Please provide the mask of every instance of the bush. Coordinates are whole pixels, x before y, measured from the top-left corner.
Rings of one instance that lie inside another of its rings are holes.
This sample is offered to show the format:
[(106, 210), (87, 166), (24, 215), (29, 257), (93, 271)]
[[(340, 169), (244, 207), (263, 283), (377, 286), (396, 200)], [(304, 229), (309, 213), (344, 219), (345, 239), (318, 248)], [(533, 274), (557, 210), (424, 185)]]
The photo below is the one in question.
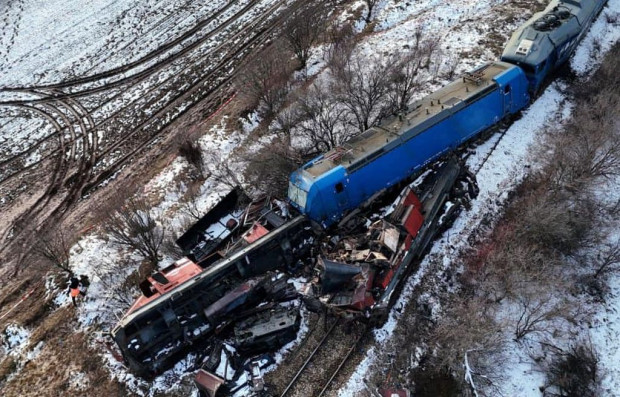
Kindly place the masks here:
[(108, 215), (104, 225), (104, 230), (115, 244), (135, 250), (148, 260), (155, 266), (160, 261), (159, 252), (166, 234), (166, 225), (161, 225), (162, 219), (156, 219), (155, 212), (151, 209), (149, 204), (143, 198), (131, 197), (122, 204), (120, 198), (114, 203), (117, 208), (107, 211)]
[(199, 144), (195, 141), (187, 139), (180, 144), (179, 150), (179, 154), (186, 159), (189, 164), (192, 165), (197, 172), (200, 178), (203, 179), (204, 177), (204, 165), (203, 154)]
[(280, 109), (291, 89), (290, 78), (294, 68), (290, 60), (290, 54), (283, 50), (287, 45), (279, 40), (264, 49), (242, 67), (237, 76), (235, 86), (250, 108), (257, 108), (260, 116), (267, 119), (274, 117)]
[(285, 197), (288, 187), (288, 179), (291, 173), (301, 165), (301, 160), (295, 151), (286, 145), (286, 143), (276, 138), (272, 143), (262, 148), (257, 152), (249, 155), (247, 159), (248, 163), (245, 173), (245, 178), (250, 186), (259, 193), (281, 197)]
[(550, 250), (570, 255), (582, 245), (592, 227), (594, 218), (593, 214), (595, 210), (594, 203), (586, 198), (579, 198), (567, 193), (547, 190), (546, 186), (541, 184), (538, 188), (517, 202), (511, 218), (515, 225), (515, 236), (518, 241), (526, 242), (544, 247)]
[(559, 351), (554, 354), (552, 359), (548, 366), (545, 370), (547, 379), (547, 384), (544, 392), (544, 396), (579, 397), (594, 397), (599, 395), (599, 390), (601, 378), (599, 368), (599, 359), (597, 354), (590, 342), (579, 342), (571, 347), (568, 351)]
[(454, 397), (462, 395), (458, 382), (447, 368), (443, 367), (432, 367), (428, 368), (420, 368), (416, 369), (413, 376), (415, 384), (415, 396), (420, 397)]

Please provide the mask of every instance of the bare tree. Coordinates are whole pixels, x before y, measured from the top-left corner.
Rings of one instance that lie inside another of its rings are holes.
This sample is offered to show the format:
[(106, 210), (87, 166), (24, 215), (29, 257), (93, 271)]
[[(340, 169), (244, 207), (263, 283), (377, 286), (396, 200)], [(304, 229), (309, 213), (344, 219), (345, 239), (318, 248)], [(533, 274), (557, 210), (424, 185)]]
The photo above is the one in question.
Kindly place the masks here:
[(595, 264), (596, 268), (594, 275), (594, 277), (617, 270), (618, 265), (620, 265), (620, 241), (615, 241), (617, 242), (611, 244), (607, 244), (603, 250), (598, 254), (595, 260)]
[(268, 145), (247, 157), (248, 165), (245, 171), (245, 176), (250, 186), (260, 194), (266, 194), (280, 197), (284, 197), (288, 188), (288, 179), (291, 173), (301, 165), (302, 159), (298, 153), (290, 147), (285, 139), (280, 139), (276, 138)]
[(381, 0), (364, 0), (365, 5), (366, 3), (367, 8), (367, 12), (365, 20), (368, 23), (370, 23), (372, 15), (372, 13), (374, 9), (379, 2)]
[(565, 311), (569, 309), (563, 304), (554, 302), (549, 296), (538, 298), (534, 298), (527, 293), (519, 298), (520, 313), (517, 317), (514, 330), (515, 340), (520, 340), (527, 335), (536, 332), (546, 332), (546, 330), (553, 329), (547, 325), (555, 319), (569, 314)]
[(455, 76), (455, 74), (462, 57), (460, 53), (450, 53), (446, 58), (445, 62), (446, 72), (446, 78), (450, 80), (452, 80)]
[(192, 197), (192, 198), (185, 200), (179, 202), (179, 211), (184, 215), (190, 220), (196, 221), (200, 219), (204, 215), (198, 205), (198, 201)]
[(299, 122), (299, 114), (298, 110), (296, 106), (289, 106), (279, 111), (274, 120), (273, 130), (278, 134), (280, 138), (285, 140), (289, 146), (291, 142), (291, 135)]
[(180, 258), (184, 256), (184, 250), (176, 244), (176, 240), (179, 236), (174, 234), (168, 233), (166, 237), (162, 244), (162, 252), (163, 252), (173, 258)]
[(438, 63), (435, 59), (438, 53), (438, 39), (425, 37), (423, 29), (420, 26), (415, 32), (415, 39), (409, 51), (405, 54), (398, 52), (392, 56), (392, 61), (390, 62), (393, 66), (390, 72), (390, 110), (394, 112), (405, 110), (410, 102), (416, 89), (420, 88), (421, 82), (421, 70), (429, 68), (430, 63)]
[(335, 71), (335, 77), (333, 83), (333, 89), (337, 93), (338, 98), (353, 120), (353, 124), (362, 132), (377, 124), (385, 114), (387, 106), (386, 101), (389, 84), (389, 72), (391, 65), (375, 61), (362, 60), (358, 58), (352, 58), (346, 63), (342, 69)]
[(292, 71), (292, 67), (289, 61), (289, 55), (283, 50), (287, 47), (280, 41), (276, 41), (262, 51), (255, 57), (245, 64), (245, 65), (239, 73), (236, 83), (239, 92), (248, 100), (252, 103), (252, 106), (258, 106), (260, 114), (265, 117), (272, 117), (284, 102), (287, 95), (291, 88), (289, 80)]
[(239, 178), (240, 171), (236, 169), (231, 155), (224, 156), (219, 150), (209, 150), (204, 153), (205, 157), (205, 161), (208, 165), (208, 169), (211, 178), (215, 181), (223, 184), (231, 188), (242, 185), (242, 182)]
[(416, 90), (420, 85), (419, 74), (422, 64), (422, 59), (417, 53), (413, 52), (403, 56), (400, 52), (394, 56), (396, 60), (390, 74), (389, 107), (392, 112), (396, 112), (406, 110)]
[(71, 246), (66, 237), (66, 233), (62, 227), (48, 230), (46, 233), (36, 235), (36, 241), (32, 247), (32, 251), (34, 254), (48, 263), (61, 269), (71, 274), (72, 270), (69, 264)]
[(349, 23), (341, 27), (335, 27), (329, 30), (328, 34), (329, 44), (326, 48), (324, 57), (332, 72), (335, 73), (345, 68), (349, 61), (354, 48), (355, 48), (356, 38), (353, 28)]
[(339, 102), (329, 91), (326, 87), (316, 82), (308, 91), (307, 95), (299, 100), (300, 122), (298, 128), (303, 136), (309, 140), (316, 152), (321, 152), (329, 150), (343, 142), (350, 136), (343, 127), (342, 109)]
[(500, 334), (496, 332), (499, 326), (495, 321), (491, 306), (484, 300), (474, 296), (461, 296), (446, 306), (446, 311), (432, 332), (431, 340), (436, 344), (434, 364), (437, 368), (444, 368), (455, 374), (455, 378), (461, 380), (463, 389), (472, 389), (472, 383), (481, 397), (487, 395), (481, 390), (494, 391), (500, 377), (496, 363), (497, 357), (501, 356), (504, 346), (504, 342)]
[(324, 9), (314, 4), (308, 7), (304, 7), (295, 13), (287, 25), (284, 32), (284, 36), (289, 48), (295, 56), (299, 64), (299, 69), (305, 69), (313, 46), (319, 39), (325, 23), (325, 14)]
[(145, 200), (140, 198), (131, 197), (127, 199), (123, 206), (114, 210), (110, 211), (103, 227), (110, 237), (112, 241), (119, 245), (133, 249), (137, 251), (154, 266), (159, 262), (159, 252), (166, 233), (165, 227), (161, 226), (156, 219), (153, 211)]
[(194, 222), (202, 217), (203, 213), (199, 206), (199, 200), (202, 187), (202, 184), (196, 183), (187, 185), (182, 182), (178, 182), (175, 187), (173, 194), (178, 197), (177, 202), (179, 208), (179, 212), (183, 215), (188, 218), (188, 220)]

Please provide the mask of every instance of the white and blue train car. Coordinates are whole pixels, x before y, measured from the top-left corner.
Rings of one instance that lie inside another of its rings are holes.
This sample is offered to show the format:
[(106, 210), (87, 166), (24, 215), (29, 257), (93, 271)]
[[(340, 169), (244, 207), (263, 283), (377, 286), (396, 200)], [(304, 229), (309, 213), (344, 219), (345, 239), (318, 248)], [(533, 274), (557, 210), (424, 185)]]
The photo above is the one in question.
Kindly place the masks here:
[(529, 81), (531, 92), (537, 92), (543, 85), (544, 81), (550, 73), (556, 69), (568, 59), (594, 20), (605, 4), (607, 0), (552, 0), (545, 10), (536, 14), (517, 30), (513, 34), (502, 54), (501, 60), (520, 66), (524, 70)]
[(324, 227), (328, 227), (341, 219), (345, 213), (357, 207), (375, 194), (415, 174), (425, 166), (507, 117), (519, 111), (529, 103), (528, 82), (524, 73), (519, 67), (503, 62), (493, 62), (478, 68), (414, 104), (408, 112), (397, 115), (309, 162), (290, 176), (288, 196), (294, 206), (311, 219)]

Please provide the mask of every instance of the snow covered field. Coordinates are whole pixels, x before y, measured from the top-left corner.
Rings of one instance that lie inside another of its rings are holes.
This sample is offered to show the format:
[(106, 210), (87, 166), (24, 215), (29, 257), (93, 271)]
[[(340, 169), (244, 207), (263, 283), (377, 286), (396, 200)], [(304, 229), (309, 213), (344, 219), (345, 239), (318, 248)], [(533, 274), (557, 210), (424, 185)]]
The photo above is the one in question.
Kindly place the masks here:
[(135, 60), (178, 36), (198, 22), (226, 4), (226, 0), (217, 0), (206, 3), (183, 0), (148, 1), (138, 2), (126, 0), (90, 0), (77, 2), (73, 0), (49, 0), (43, 8), (40, 1), (30, 0), (1, 2), (0, 11), (6, 21), (10, 21), (9, 29), (3, 31), (0, 61), (0, 86), (25, 86), (34, 84), (51, 83), (88, 75), (114, 68)]
[[(137, 58), (163, 43), (222, 5), (224, 1), (204, 3), (176, 0), (142, 2), (91, 0), (76, 7), (74, 1), (52, 0), (43, 7), (33, 0), (22, 0), (0, 5), (0, 13), (16, 23), (13, 28), (3, 31), (0, 40), (0, 80), (0, 86), (54, 81), (105, 70)], [(408, 282), (396, 307), (409, 304), (410, 292), (428, 271), (431, 258), (442, 257), (445, 268), (467, 245), (466, 240), (483, 218), (500, 211), (509, 191), (520, 182), (535, 163), (528, 156), (529, 148), (548, 124), (555, 124), (567, 119), (573, 110), (571, 103), (562, 95), (562, 85), (554, 83), (523, 113), (523, 117), (510, 127), (486, 162), (482, 162), (496, 142), (498, 135), (478, 147), (468, 161), (470, 168), (479, 170), (480, 194), (470, 210), (461, 214), (451, 230), (435, 243), (428, 257)], [(498, 57), (495, 49), (480, 45), (496, 27), (494, 23), (510, 2), (506, 0), (460, 1), (397, 1), (385, 0), (380, 2), (373, 14), (374, 31), (358, 46), (359, 56), (373, 56), (391, 53), (409, 43), (420, 25), (427, 34), (437, 37), (444, 54), (444, 67), (454, 60), (454, 52), (462, 54), (457, 73)], [(109, 329), (115, 322), (106, 288), (110, 280), (104, 266), (118, 262), (122, 257), (130, 264), (125, 270), (129, 273), (135, 269), (138, 261), (95, 234), (85, 236), (73, 249), (72, 263), (78, 273), (90, 274), (92, 283), (86, 302), (78, 308), (80, 322), (75, 329), (87, 331), (96, 326)], [(609, 372), (604, 385), (610, 397), (620, 388), (620, 351), (615, 343), (620, 332), (620, 316), (617, 310), (620, 297), (620, 278), (616, 278), (612, 288), (613, 299), (597, 316), (591, 334), (593, 342), (600, 349), (602, 365)], [(586, 75), (594, 69), (603, 55), (620, 38), (620, 27), (607, 23), (602, 14), (571, 60), (571, 67), (580, 75)], [(140, 395), (152, 395), (180, 387), (188, 376), (185, 371), (191, 356), (150, 384), (135, 378), (124, 369), (110, 353), (98, 347), (109, 366), (110, 375), (125, 383), (130, 390)], [(179, 197), (175, 180), (187, 167), (185, 160), (177, 159), (145, 187), (145, 193), (157, 193), (162, 199), (156, 211), (172, 220), (173, 227), (180, 228), (181, 223), (176, 202)], [(503, 386), (506, 396), (540, 396), (541, 374), (532, 370), (519, 346), (514, 346), (516, 357), (523, 358), (522, 362), (509, 363), (512, 369)], [(374, 333), (377, 344), (367, 352), (367, 357), (338, 395), (355, 397), (364, 386), (363, 380), (374, 363), (377, 351), (390, 342), (390, 337), (399, 320), (399, 313), (393, 310), (388, 322)], [(250, 129), (229, 134), (222, 125), (213, 128), (199, 141), (203, 149), (216, 152), (225, 160), (241, 144)], [(15, 326), (10, 329), (8, 342), (3, 345), (8, 354), (31, 354), (33, 360), (41, 346), (28, 346), (29, 330)], [(201, 210), (209, 209), (228, 188), (208, 180), (199, 193), (198, 205)], [(522, 15), (501, 27), (504, 40), (528, 15)], [(602, 13), (620, 13), (620, 0), (610, 0)], [(70, 301), (63, 291), (49, 290), (56, 295), (57, 305), (69, 305)], [(447, 82), (441, 79), (426, 86), (420, 96)], [(14, 148), (7, 138), (0, 135), (0, 143)], [(153, 41), (140, 38), (146, 32), (152, 32)], [(365, 25), (361, 18), (356, 25), (360, 31)], [(89, 374), (79, 374), (85, 384)], [(42, 29), (32, 30), (32, 26), (45, 27), (44, 35)]]

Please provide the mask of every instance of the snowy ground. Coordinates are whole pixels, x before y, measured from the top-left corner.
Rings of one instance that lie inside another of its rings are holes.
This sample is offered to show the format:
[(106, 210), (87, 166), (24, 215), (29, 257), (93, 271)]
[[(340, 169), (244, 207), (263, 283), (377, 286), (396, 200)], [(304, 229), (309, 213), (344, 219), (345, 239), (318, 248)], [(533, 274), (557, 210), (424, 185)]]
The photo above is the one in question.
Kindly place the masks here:
[(3, 1), (0, 11), (9, 23), (9, 29), (3, 31), (0, 61), (0, 71), (3, 75), (0, 86), (20, 86), (56, 82), (79, 76), (84, 76), (111, 69), (137, 59), (180, 35), (201, 20), (220, 8), (227, 1), (217, 0), (206, 3), (181, 0), (147, 1), (138, 2), (126, 0), (90, 0), (86, 1), (64, 0), (49, 0), (43, 8), (37, 0)]
[[(213, 2), (205, 6), (190, 1), (173, 0), (144, 3), (92, 0), (77, 7), (70, 0), (52, 0), (50, 8), (58, 10), (56, 16), (42, 13), (33, 0), (22, 0), (0, 5), (0, 11), (19, 24), (12, 29), (4, 30), (0, 39), (0, 72), (9, 78), (0, 85), (55, 80), (102, 70), (130, 60), (162, 43), (224, 2)], [(383, 0), (373, 14), (374, 30), (359, 47), (360, 56), (391, 53), (411, 41), (417, 27), (423, 25), (426, 31), (439, 39), (447, 62), (454, 51), (465, 55), (456, 72), (469, 69), (486, 61), (496, 59), (496, 55), (490, 48), (479, 48), (478, 44), (488, 33), (490, 24), (497, 16), (497, 7), (507, 4), (507, 0), (460, 1), (450, 2), (436, 0), (403, 2)], [(554, 83), (509, 129), (479, 173), (480, 194), (470, 210), (460, 216), (451, 230), (435, 243), (429, 256), (443, 257), (446, 268), (484, 216), (499, 211), (508, 191), (524, 177), (532, 163), (528, 156), (528, 148), (548, 123), (556, 123), (570, 116), (571, 106)], [(73, 249), (72, 263), (78, 272), (91, 275), (92, 284), (86, 302), (79, 307), (80, 329), (87, 330), (96, 323), (108, 329), (115, 321), (109, 310), (102, 314), (109, 301), (106, 291), (107, 274), (95, 271), (118, 262), (122, 256), (130, 264), (125, 270), (129, 273), (137, 267), (137, 260), (94, 234), (84, 237)], [(591, 334), (594, 342), (600, 349), (603, 364), (610, 374), (605, 385), (610, 396), (618, 389), (620, 351), (615, 343), (620, 332), (620, 316), (616, 308), (620, 294), (620, 278), (615, 278), (612, 301), (598, 314)], [(179, 230), (182, 224), (177, 204), (180, 193), (175, 181), (189, 167), (184, 160), (178, 159), (145, 187), (145, 194), (157, 194), (162, 200), (156, 211), (172, 220), (173, 229)], [(576, 53), (570, 65), (580, 74), (586, 74), (594, 68), (602, 55), (620, 37), (620, 28), (607, 24), (601, 16)], [(150, 395), (179, 386), (180, 376), (191, 360), (191, 356), (149, 384), (133, 377), (107, 351), (102, 351), (112, 374), (137, 394)], [(393, 311), (384, 327), (375, 331), (377, 346), (371, 349), (339, 396), (355, 396), (364, 385), (363, 380), (376, 357), (376, 351), (390, 342), (390, 336), (399, 319), (398, 313)], [(223, 161), (244, 141), (247, 131), (228, 133), (222, 124), (210, 130), (200, 142), (204, 149), (218, 153)], [(506, 395), (539, 396), (540, 375), (524, 364), (515, 367), (505, 385)], [(200, 210), (210, 208), (229, 187), (207, 181), (200, 191), (197, 202)], [(25, 352), (29, 330), (13, 327), (3, 348), (13, 354)], [(425, 260), (408, 282), (396, 307), (407, 305), (411, 291), (428, 269), (429, 261)], [(468, 161), (471, 169), (477, 169), (499, 136), (495, 136), (478, 148)], [(34, 73), (42, 62), (34, 56), (41, 50), (51, 51), (45, 59), (57, 73)], [(133, 35), (114, 35), (112, 30), (119, 22), (123, 25), (136, 25)], [(57, 305), (69, 305), (70, 301), (63, 291), (54, 290)], [(604, 12), (620, 12), (620, 0), (610, 0)], [(505, 27), (505, 37), (528, 16), (521, 16)], [(144, 31), (157, 31), (153, 41), (143, 42), (138, 38)], [(107, 61), (80, 66), (83, 57), (99, 59), (103, 56)], [(76, 56), (58, 57), (58, 48), (72, 48)], [(44, 26), (51, 35), (25, 29), (32, 26)], [(85, 43), (82, 33), (98, 38), (96, 45)], [(321, 65), (321, 51), (316, 51), (311, 65)], [(94, 15), (105, 15), (104, 19), (93, 24)], [(421, 95), (446, 82), (440, 80)], [(600, 42), (600, 50), (595, 52), (592, 45)], [(365, 24), (360, 20), (356, 26), (361, 30)], [(309, 74), (321, 73), (319, 66)], [(156, 13), (159, 19), (147, 17)], [(30, 347), (33, 354), (38, 347)]]

